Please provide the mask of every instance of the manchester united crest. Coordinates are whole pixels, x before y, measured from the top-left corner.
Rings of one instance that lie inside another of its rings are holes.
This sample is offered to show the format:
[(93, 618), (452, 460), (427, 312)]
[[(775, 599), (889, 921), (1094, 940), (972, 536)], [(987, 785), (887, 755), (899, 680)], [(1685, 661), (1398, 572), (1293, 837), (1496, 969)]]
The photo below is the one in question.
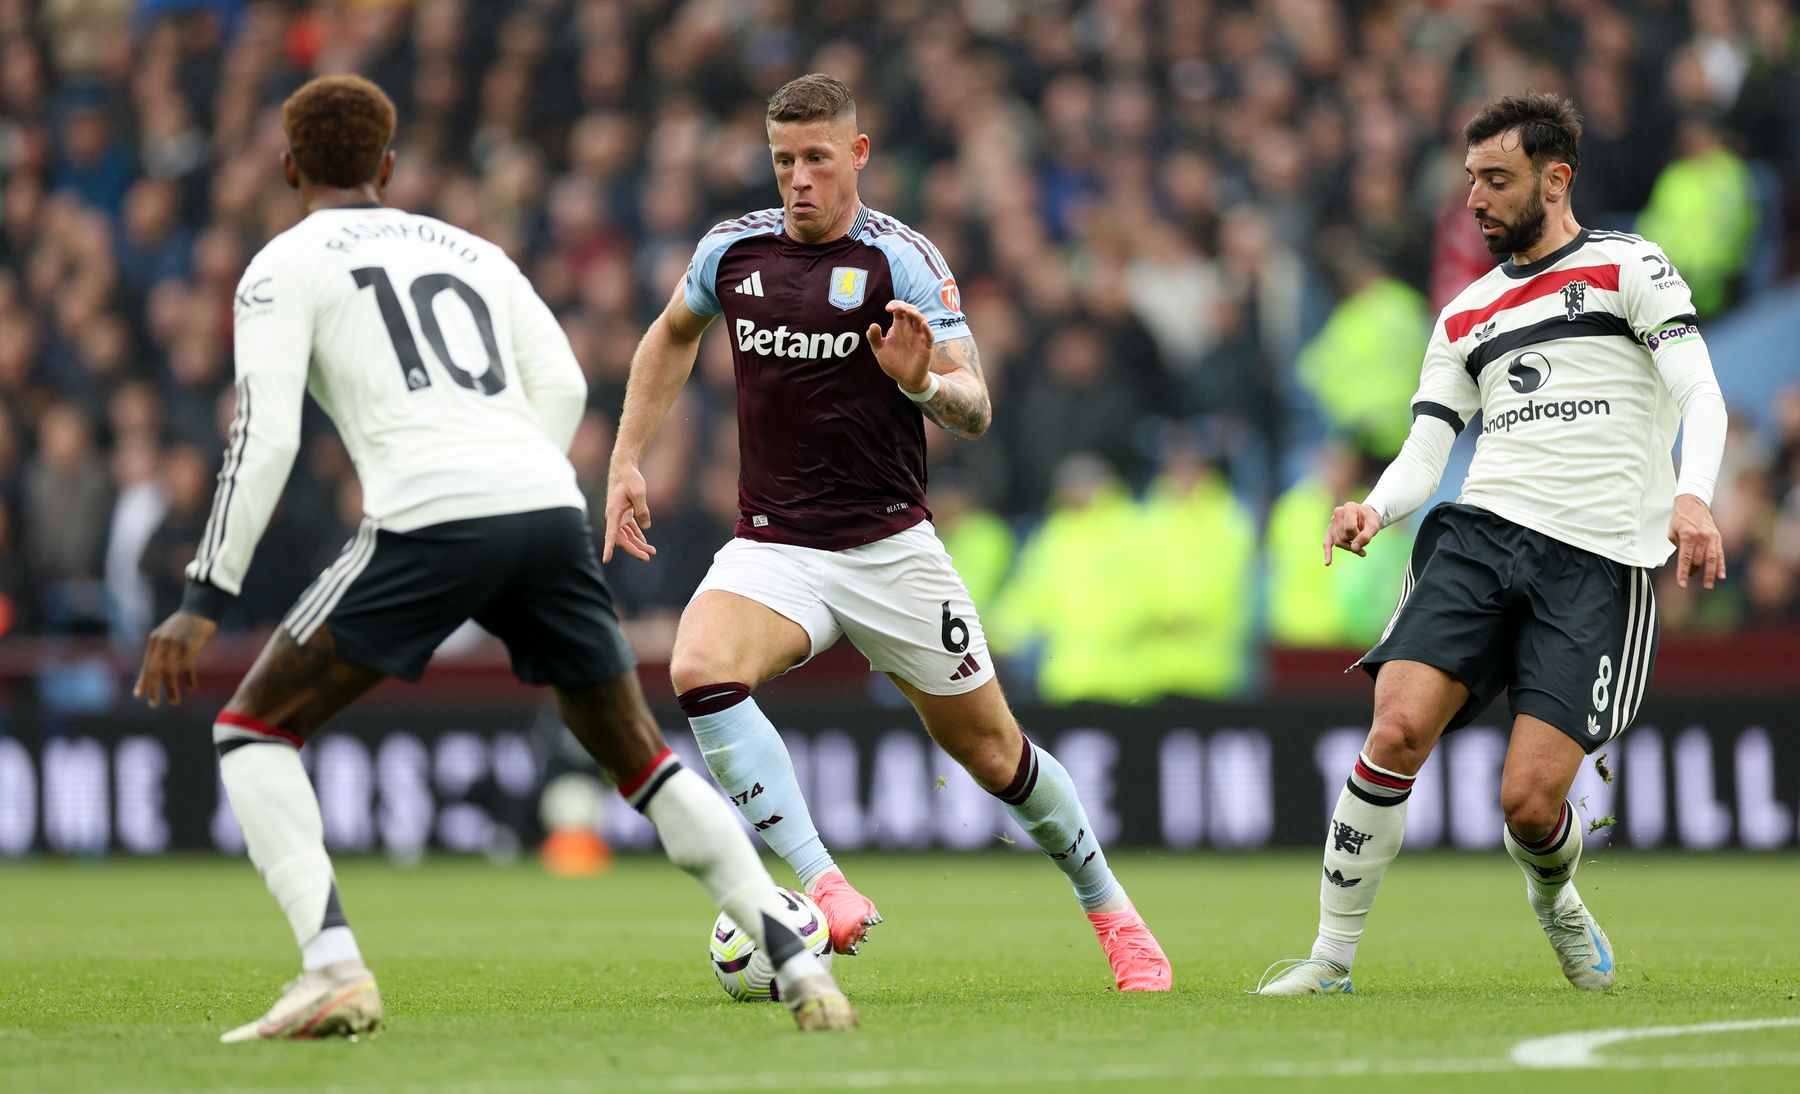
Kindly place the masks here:
[(1585, 306), (1585, 295), (1588, 285), (1584, 280), (1574, 280), (1563, 286), (1561, 291), (1566, 313), (1566, 318), (1572, 322), (1583, 314)]

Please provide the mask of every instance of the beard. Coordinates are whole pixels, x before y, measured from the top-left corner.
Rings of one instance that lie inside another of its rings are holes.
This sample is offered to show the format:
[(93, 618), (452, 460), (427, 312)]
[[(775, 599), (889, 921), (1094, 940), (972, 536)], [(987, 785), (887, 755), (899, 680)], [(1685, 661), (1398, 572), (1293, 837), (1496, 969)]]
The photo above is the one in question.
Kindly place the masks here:
[(1541, 186), (1534, 185), (1532, 193), (1514, 221), (1509, 223), (1494, 217), (1480, 218), (1480, 223), (1497, 225), (1501, 229), (1497, 234), (1483, 237), (1490, 254), (1497, 256), (1525, 252), (1537, 243), (1543, 234), (1546, 220), (1546, 210), (1541, 198)]

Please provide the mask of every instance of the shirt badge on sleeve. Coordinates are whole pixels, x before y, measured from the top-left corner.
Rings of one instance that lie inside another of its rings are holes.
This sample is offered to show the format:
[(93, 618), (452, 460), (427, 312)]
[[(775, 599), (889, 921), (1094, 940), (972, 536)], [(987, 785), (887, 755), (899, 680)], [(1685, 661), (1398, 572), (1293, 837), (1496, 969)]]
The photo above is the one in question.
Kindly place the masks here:
[(868, 273), (866, 269), (850, 267), (834, 267), (831, 273), (828, 300), (833, 306), (843, 310), (854, 310), (864, 303)]
[(241, 282), (236, 292), (234, 304), (234, 323), (240, 323), (247, 319), (269, 313), (273, 310), (274, 299), (271, 287), (273, 278), (263, 277), (253, 282), (245, 283)]

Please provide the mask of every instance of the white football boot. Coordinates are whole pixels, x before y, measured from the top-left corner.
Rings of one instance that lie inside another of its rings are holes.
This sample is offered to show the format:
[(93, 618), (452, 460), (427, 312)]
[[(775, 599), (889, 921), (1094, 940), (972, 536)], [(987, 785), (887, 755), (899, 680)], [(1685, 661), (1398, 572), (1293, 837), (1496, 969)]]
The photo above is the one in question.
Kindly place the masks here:
[(1553, 907), (1545, 910), (1532, 900), (1532, 907), (1561, 965), (1563, 973), (1575, 988), (1591, 991), (1601, 991), (1611, 988), (1615, 981), (1615, 965), (1612, 947), (1604, 932), (1585, 907), (1572, 884), (1566, 886)]
[(1267, 996), (1295, 996), (1315, 994), (1341, 994), (1354, 992), (1349, 968), (1327, 958), (1310, 957), (1302, 959), (1286, 959), (1277, 962), (1265, 971), (1256, 988), (1248, 993)]
[(227, 1032), (220, 1039), (223, 1044), (272, 1039), (313, 1039), (335, 1036), (354, 1036), (375, 1033), (380, 1027), (384, 1010), (373, 973), (358, 960), (338, 962), (305, 972), (285, 986), (281, 997), (263, 1017)]
[(859, 1026), (858, 1014), (828, 972), (799, 977), (782, 989), (780, 996), (792, 1013), (798, 1029), (804, 1032), (848, 1030)]

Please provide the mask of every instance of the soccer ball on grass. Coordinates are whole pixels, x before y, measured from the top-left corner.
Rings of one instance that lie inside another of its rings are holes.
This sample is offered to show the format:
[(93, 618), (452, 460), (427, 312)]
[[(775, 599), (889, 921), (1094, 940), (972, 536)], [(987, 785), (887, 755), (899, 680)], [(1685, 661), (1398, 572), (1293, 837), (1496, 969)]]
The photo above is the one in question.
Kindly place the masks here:
[[(775, 971), (767, 955), (759, 950), (753, 938), (722, 912), (715, 921), (709, 941), (709, 956), (714, 973), (726, 992), (739, 1001), (779, 1001), (779, 990), (775, 982)], [(779, 919), (798, 934), (802, 942), (829, 968), (832, 957), (829, 928), (825, 915), (812, 899), (802, 892), (777, 887), (782, 907)]]

